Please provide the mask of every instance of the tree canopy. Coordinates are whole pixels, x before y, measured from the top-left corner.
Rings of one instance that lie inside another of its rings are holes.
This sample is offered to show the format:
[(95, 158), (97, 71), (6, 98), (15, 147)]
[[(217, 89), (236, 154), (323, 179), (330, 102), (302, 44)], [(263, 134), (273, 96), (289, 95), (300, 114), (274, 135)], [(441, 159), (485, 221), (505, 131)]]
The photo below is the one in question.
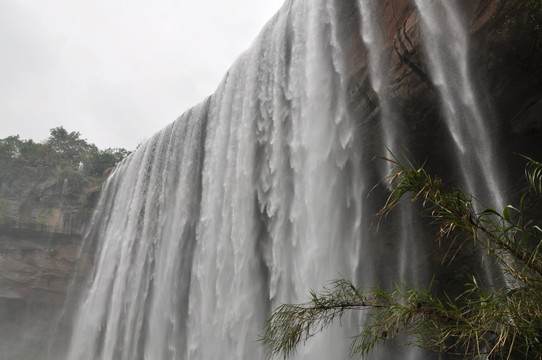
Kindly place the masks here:
[(32, 140), (23, 140), (17, 135), (0, 139), (0, 159), (5, 165), (19, 166), (42, 167), (77, 170), (88, 176), (102, 176), (105, 170), (116, 165), (125, 157), (131, 153), (124, 148), (110, 148), (101, 150), (95, 145), (82, 138), (80, 133), (76, 131), (69, 132), (64, 127), (60, 126), (50, 130), (50, 136), (44, 141), (40, 143)]

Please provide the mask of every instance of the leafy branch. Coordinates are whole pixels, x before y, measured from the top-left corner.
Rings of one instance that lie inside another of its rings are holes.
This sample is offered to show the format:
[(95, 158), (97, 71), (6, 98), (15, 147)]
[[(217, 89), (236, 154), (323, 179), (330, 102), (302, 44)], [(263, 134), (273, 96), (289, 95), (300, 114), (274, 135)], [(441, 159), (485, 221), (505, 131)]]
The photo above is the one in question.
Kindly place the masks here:
[(472, 275), (459, 297), (442, 299), (433, 295), (431, 288), (421, 291), (405, 285), (399, 286), (389, 293), (380, 289), (361, 289), (344, 279), (334, 281), (320, 293), (311, 292), (312, 299), (308, 303), (293, 305), (287, 304), (279, 306), (268, 320), (262, 338), (268, 349), (269, 357), (280, 355), (286, 358), (298, 347), (349, 310), (367, 310), (368, 323), (353, 339), (350, 350), (351, 356), (363, 356), (372, 350), (380, 341), (400, 335), (407, 335), (411, 345), (417, 346), (436, 352), (466, 356), (486, 355), (495, 358), (507, 359), (517, 355), (538, 358), (542, 357), (542, 260), (540, 253), (542, 229), (524, 216), (524, 199), (528, 196), (542, 194), (542, 164), (528, 158), (526, 173), (532, 192), (525, 194), (518, 208), (509, 205), (500, 212), (490, 208), (478, 211), (483, 208), (475, 198), (456, 189), (445, 188), (441, 179), (430, 175), (424, 168), (406, 159), (406, 166), (394, 158), (384, 160), (394, 163), (395, 170), (388, 179), (392, 189), (386, 203), (378, 215), (383, 216), (389, 214), (406, 194), (410, 194), (412, 199), (421, 201), (424, 214), (439, 226), (438, 240), (440, 244), (446, 242), (449, 250), (446, 256), (451, 263), (464, 244), (472, 242), (483, 249), (503, 267), (509, 286), (498, 289), (484, 290)]

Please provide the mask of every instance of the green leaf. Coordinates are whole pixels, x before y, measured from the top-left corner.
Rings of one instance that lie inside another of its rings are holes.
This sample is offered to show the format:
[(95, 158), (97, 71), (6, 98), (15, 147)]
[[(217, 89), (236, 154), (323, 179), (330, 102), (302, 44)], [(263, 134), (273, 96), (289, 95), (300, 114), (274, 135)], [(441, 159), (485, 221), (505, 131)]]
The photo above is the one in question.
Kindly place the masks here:
[(498, 215), (500, 217), (501, 215), (495, 209), (491, 208), (487, 208), (483, 211), (482, 211), (480, 215)]
[(504, 209), (503, 211), (503, 215), (504, 219), (508, 222), (511, 222), (510, 215), (510, 209), (514, 209), (511, 205), (507, 205)]

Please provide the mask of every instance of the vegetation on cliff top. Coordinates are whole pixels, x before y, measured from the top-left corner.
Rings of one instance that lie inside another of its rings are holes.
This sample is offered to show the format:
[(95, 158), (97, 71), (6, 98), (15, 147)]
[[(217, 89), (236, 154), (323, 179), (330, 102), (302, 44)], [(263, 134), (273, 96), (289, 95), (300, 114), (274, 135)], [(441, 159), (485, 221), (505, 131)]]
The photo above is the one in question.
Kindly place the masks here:
[[(0, 139), (0, 199), (19, 199), (22, 205), (18, 210), (24, 212), (24, 208), (51, 208), (57, 206), (61, 203), (65, 205), (77, 205), (85, 207), (92, 207), (102, 182), (109, 169), (113, 167), (131, 152), (121, 148), (109, 148), (102, 151), (95, 145), (82, 138), (80, 133), (75, 131), (70, 132), (62, 127), (57, 127), (50, 130), (50, 135), (44, 142), (36, 142), (32, 140), (23, 140), (17, 135)], [(0, 210), (4, 207), (0, 203)]]
[(47, 168), (58, 170), (70, 169), (79, 171), (88, 176), (101, 177), (107, 168), (114, 166), (130, 153), (124, 148), (109, 148), (105, 150), (98, 149), (96, 145), (87, 142), (79, 132), (69, 132), (61, 126), (50, 130), (50, 135), (43, 143), (38, 143), (31, 140), (23, 140), (17, 135), (0, 139), (0, 160), (4, 164), (11, 164), (15, 167), (25, 166)]

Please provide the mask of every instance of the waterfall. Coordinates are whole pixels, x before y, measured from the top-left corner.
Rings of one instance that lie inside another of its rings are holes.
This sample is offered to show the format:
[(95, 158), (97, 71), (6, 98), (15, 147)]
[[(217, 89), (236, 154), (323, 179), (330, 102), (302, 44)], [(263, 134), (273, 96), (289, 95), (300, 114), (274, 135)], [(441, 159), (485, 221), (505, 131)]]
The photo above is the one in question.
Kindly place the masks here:
[(415, 0), (421, 19), (422, 32), (425, 36), (424, 43), (433, 81), (439, 90), (448, 128), (456, 146), (457, 161), (464, 179), (468, 191), (487, 200), (493, 198), (493, 205), (502, 210), (504, 203), (502, 185), (498, 181), (501, 177), (495, 172), (494, 143), (490, 131), (495, 127), (495, 123), (488, 118), (487, 112), (479, 99), (480, 89), (477, 89), (471, 78), (467, 59), (468, 41), (466, 25), (460, 14), (457, 2), (444, 1), (437, 4), (429, 0)]
[[(213, 95), (181, 116), (121, 163), (105, 183), (85, 244), (95, 249), (94, 266), (80, 304), (66, 359), (198, 359), (263, 359), (266, 353), (258, 339), (266, 318), (278, 304), (307, 301), (309, 289), (317, 290), (328, 281), (343, 276), (366, 286), (379, 284), (388, 289), (397, 281), (427, 284), (437, 266), (429, 258), (434, 233), (426, 228), (408, 203), (378, 231), (373, 216), (383, 204), (385, 190), (370, 191), (385, 175), (383, 163), (372, 160), (375, 155), (386, 155), (386, 146), (395, 149), (410, 145), (398, 130), (401, 111), (393, 108), (387, 71), (391, 51), (380, 28), (378, 1), (313, 0), (289, 0), (267, 24), (252, 47), (238, 58)], [(490, 149), (470, 161), (475, 142), (454, 114), (467, 111), (475, 118), (475, 131), (486, 135), (480, 110), (466, 106), (476, 102), (463, 59), (449, 71), (460, 71), (462, 79), (451, 83), (439, 64), (431, 64), (431, 75), (443, 95), (449, 127), (457, 146), (460, 170), (469, 185), (475, 182), (468, 175), (473, 166), (482, 166), (483, 179), (493, 192)], [(299, 359), (346, 359), (350, 337), (363, 321), (353, 315), (299, 349)], [(372, 358), (434, 358), (429, 354), (391, 343), (374, 353)], [(425, 32), (430, 35), (436, 30), (428, 25), (436, 15), (419, 1)], [(461, 94), (468, 90), (467, 99), (448, 99), (445, 94)], [(360, 110), (354, 100), (358, 93), (368, 107)], [(443, 40), (436, 35), (427, 42), (436, 43)], [(453, 42), (453, 47), (468, 46), (463, 42)], [(448, 103), (468, 105), (457, 109)], [(371, 86), (362, 77), (365, 70)], [(454, 26), (463, 25), (457, 18)]]
[[(439, 91), (447, 126), (455, 145), (456, 162), (467, 191), (500, 210), (504, 207), (502, 176), (496, 172), (495, 144), (490, 131), (496, 127), (495, 122), (488, 118), (487, 111), (478, 97), (481, 91), (471, 79), (467, 58), (468, 42), (466, 25), (457, 3), (444, 1), (437, 4), (428, 0), (415, 0), (419, 12), (425, 48), (433, 81)], [(493, 286), (497, 286), (492, 279), (498, 278), (493, 265), (487, 262), (484, 271), (488, 282)], [(508, 286), (517, 286), (512, 284), (504, 272), (504, 278)]]
[[(408, 145), (399, 137), (400, 123), (396, 110), (390, 100), (390, 83), (389, 70), (391, 66), (389, 48), (386, 43), (385, 29), (381, 26), (383, 22), (382, 11), (382, 3), (375, 0), (357, 0), (361, 19), (361, 37), (367, 49), (368, 55), (368, 68), (371, 85), (378, 98), (380, 109), (379, 119), (381, 146), (379, 153), (388, 157), (400, 155)], [(419, 225), (406, 208), (400, 215), (398, 221), (398, 226), (401, 230), (397, 240), (401, 244), (397, 246), (400, 254), (398, 259), (399, 265), (400, 281), (414, 281), (420, 277), (413, 269), (408, 269), (409, 265), (408, 260), (415, 254), (422, 250), (417, 247), (421, 245), (414, 240), (421, 235), (416, 232)], [(393, 164), (384, 161), (380, 170), (380, 175), (383, 179), (393, 171)], [(373, 274), (372, 278), (366, 277), (361, 281), (364, 283), (371, 283), (375, 278)], [(402, 207), (409, 204), (401, 204)]]

